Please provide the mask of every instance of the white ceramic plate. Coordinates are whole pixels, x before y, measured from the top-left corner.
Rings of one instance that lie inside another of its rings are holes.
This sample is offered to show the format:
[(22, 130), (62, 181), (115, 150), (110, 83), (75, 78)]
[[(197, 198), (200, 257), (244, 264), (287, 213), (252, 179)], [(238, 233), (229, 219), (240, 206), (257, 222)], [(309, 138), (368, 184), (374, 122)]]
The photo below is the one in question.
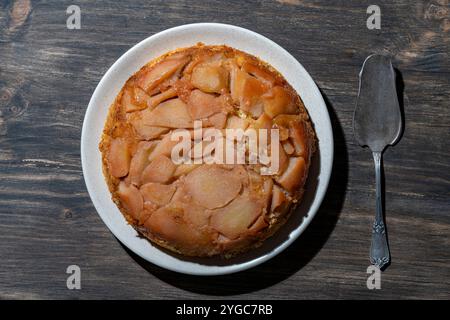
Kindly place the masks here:
[[(325, 103), (317, 87), (311, 77), (298, 61), (284, 49), (272, 41), (254, 32), (236, 26), (212, 23), (200, 23), (180, 26), (156, 34), (135, 45), (117, 60), (102, 78), (91, 98), (84, 120), (81, 139), (81, 148), (82, 168), (87, 188), (94, 205), (102, 219), (111, 231), (122, 243), (139, 256), (161, 267), (178, 272), (196, 275), (215, 275), (233, 273), (253, 267), (275, 256), (287, 247), (305, 230), (317, 211), (326, 192), (331, 173), (333, 157), (333, 138), (331, 124)], [(280, 72), (300, 95), (312, 119), (319, 142), (319, 152), (315, 155), (307, 183), (305, 196), (300, 207), (274, 236), (265, 241), (261, 247), (229, 260), (217, 258), (188, 258), (171, 253), (137, 236), (136, 232), (127, 222), (113, 202), (102, 172), (101, 154), (98, 146), (109, 108), (127, 79), (153, 58), (175, 49), (194, 45), (199, 42), (210, 44), (224, 44), (254, 55), (269, 63)]]

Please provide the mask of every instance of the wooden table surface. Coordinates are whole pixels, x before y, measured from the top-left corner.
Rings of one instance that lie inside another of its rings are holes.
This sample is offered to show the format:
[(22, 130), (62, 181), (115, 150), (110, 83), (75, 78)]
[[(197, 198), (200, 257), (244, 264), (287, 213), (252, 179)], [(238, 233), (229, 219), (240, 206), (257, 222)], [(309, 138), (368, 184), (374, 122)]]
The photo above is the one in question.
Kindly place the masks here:
[[(87, 1), (16, 1), (0, 1), (0, 298), (108, 299), (113, 298), (184, 298), (307, 299), (450, 298), (450, 40), (450, 12), (449, 1), (315, 1), (302, 0), (220, 1)], [(253, 269), (233, 275), (205, 278), (182, 275), (167, 271), (141, 260), (122, 246), (102, 222), (92, 204), (84, 183), (80, 160), (80, 137), (83, 118), (90, 98), (103, 73), (130, 47), (149, 36), (170, 27), (195, 22), (223, 22), (248, 28), (270, 38), (285, 48), (304, 65), (319, 86), (327, 103), (334, 127), (335, 147), (334, 169), (328, 193), (314, 221), (294, 244), (274, 259)], [(381, 290), (368, 290), (366, 286), (371, 223), (374, 216), (374, 170), (370, 152), (357, 146), (352, 138), (352, 115), (357, 94), (358, 74), (365, 57), (372, 53), (390, 54), (399, 73), (406, 127), (401, 142), (385, 151), (386, 212), (393, 264), (381, 275)], [(381, 13), (381, 30), (370, 30), (366, 27), (367, 7), (372, 4), (380, 5)], [(76, 3), (81, 9), (81, 30), (70, 30), (66, 27), (67, 7)], [(81, 267), (81, 290), (68, 290), (66, 268), (73, 263)]]

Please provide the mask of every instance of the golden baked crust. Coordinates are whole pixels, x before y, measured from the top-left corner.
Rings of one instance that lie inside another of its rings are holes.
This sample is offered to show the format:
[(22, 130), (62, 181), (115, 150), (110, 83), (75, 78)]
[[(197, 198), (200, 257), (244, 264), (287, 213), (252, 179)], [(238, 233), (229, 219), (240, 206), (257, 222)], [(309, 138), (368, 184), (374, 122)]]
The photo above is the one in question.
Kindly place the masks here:
[[(192, 47), (180, 49), (166, 54), (150, 62), (127, 81), (111, 106), (99, 147), (102, 153), (103, 171), (114, 201), (129, 223), (143, 236), (165, 248), (188, 256), (231, 256), (259, 245), (285, 222), (302, 197), (312, 155), (315, 150), (315, 135), (307, 113), (299, 96), (275, 69), (253, 56), (226, 46), (207, 46), (199, 44)], [(264, 166), (260, 164), (175, 164), (170, 156), (176, 142), (170, 140), (171, 134), (178, 129), (193, 130), (194, 120), (202, 120), (205, 126), (220, 129), (279, 129), (279, 169), (270, 175), (262, 175), (261, 170)]]

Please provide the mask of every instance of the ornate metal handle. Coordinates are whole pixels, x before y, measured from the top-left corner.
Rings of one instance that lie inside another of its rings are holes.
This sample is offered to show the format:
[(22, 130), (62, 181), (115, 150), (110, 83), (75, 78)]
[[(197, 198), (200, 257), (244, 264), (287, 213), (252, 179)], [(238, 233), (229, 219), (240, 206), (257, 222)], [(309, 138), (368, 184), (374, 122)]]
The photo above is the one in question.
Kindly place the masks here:
[(382, 152), (373, 152), (373, 156), (375, 164), (376, 182), (376, 211), (375, 220), (373, 224), (372, 231), (372, 239), (370, 251), (370, 261), (373, 265), (377, 266), (381, 269), (389, 263), (390, 259), (390, 254), (388, 245), (387, 238), (386, 230), (384, 222), (382, 202), (381, 171), (381, 162)]

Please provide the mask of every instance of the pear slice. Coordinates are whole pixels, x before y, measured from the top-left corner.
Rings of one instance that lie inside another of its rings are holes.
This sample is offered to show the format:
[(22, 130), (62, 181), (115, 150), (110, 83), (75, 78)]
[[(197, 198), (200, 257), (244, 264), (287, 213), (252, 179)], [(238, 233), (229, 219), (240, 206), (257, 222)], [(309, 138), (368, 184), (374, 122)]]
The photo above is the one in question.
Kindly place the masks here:
[(183, 211), (169, 207), (161, 207), (152, 214), (145, 222), (144, 226), (147, 230), (151, 230), (152, 234), (170, 244), (172, 249), (181, 250), (185, 254), (192, 255), (196, 255), (200, 254), (205, 255), (211, 255), (214, 251), (211, 234), (204, 232), (192, 227), (192, 225), (186, 222), (183, 216)]
[(274, 185), (273, 188), (272, 200), (270, 209), (273, 213), (274, 212), (278, 211), (279, 207), (287, 200), (286, 195), (285, 196), (283, 189), (276, 185)]
[(264, 112), (273, 118), (280, 114), (295, 114), (299, 112), (297, 107), (294, 102), (294, 99), (291, 94), (288, 90), (280, 86), (274, 86), (270, 91), (263, 95), (262, 99), (264, 106)]
[(221, 111), (221, 101), (216, 97), (214, 95), (202, 92), (201, 90), (196, 89), (191, 92), (187, 105), (188, 111), (192, 119), (201, 119), (206, 118), (216, 113)]
[(117, 193), (120, 199), (121, 203), (127, 211), (134, 219), (139, 220), (140, 213), (143, 209), (143, 198), (138, 189), (133, 185), (127, 185), (122, 180), (119, 184)]
[(303, 184), (306, 178), (306, 166), (305, 161), (303, 157), (290, 157), (288, 166), (284, 172), (281, 176), (276, 178), (276, 181), (285, 189), (290, 192), (294, 192), (297, 187)]
[(210, 224), (216, 230), (230, 239), (235, 239), (247, 231), (249, 226), (251, 226), (262, 212), (262, 205), (249, 197), (241, 196), (233, 201), (228, 205), (226, 207), (214, 210), (211, 217)]
[(186, 191), (191, 195), (194, 201), (205, 208), (212, 209), (224, 206), (236, 197), (239, 193), (241, 189), (241, 178), (238, 172), (233, 170), (232, 171), (226, 170), (216, 165), (203, 165), (188, 174), (185, 180)]
[(111, 175), (117, 178), (123, 177), (127, 175), (129, 170), (130, 164), (130, 160), (131, 156), (129, 148), (127, 141), (123, 138), (116, 138), (111, 141), (109, 152), (107, 159), (108, 167)]
[(146, 67), (146, 71), (140, 73), (140, 75), (137, 80), (137, 84), (143, 89), (148, 92), (149, 92), (166, 79), (173, 75), (176, 71), (180, 69), (188, 62), (190, 58), (181, 56), (183, 57), (174, 58), (174, 57), (162, 61), (151, 67)]
[(280, 114), (273, 119), (273, 123), (279, 126), (281, 126), (287, 128), (289, 127), (290, 123), (295, 122), (300, 122), (301, 118), (299, 115)]
[(247, 119), (233, 115), (229, 117), (226, 124), (226, 128), (229, 129), (240, 129), (244, 130), (248, 128), (249, 122)]
[(219, 112), (208, 117), (204, 125), (207, 126), (211, 126), (217, 129), (224, 129), (227, 121), (227, 115), (221, 112)]
[(150, 154), (148, 159), (151, 161), (162, 155), (169, 157), (171, 156), (172, 150), (179, 142), (178, 140), (172, 140), (172, 132), (167, 133), (160, 141), (159, 140), (156, 146)]
[(149, 163), (148, 157), (152, 149), (155, 145), (154, 142), (143, 141), (138, 144), (137, 149), (131, 160), (129, 174), (130, 182), (136, 186), (140, 186), (141, 182), (141, 174), (145, 168)]
[(295, 150), (292, 144), (288, 141), (283, 141), (282, 144), (283, 148), (286, 153), (286, 154), (291, 155), (295, 152)]
[(177, 98), (160, 103), (155, 109), (151, 110), (144, 110), (142, 113), (142, 119), (145, 125), (152, 126), (174, 128), (193, 128), (193, 122), (191, 117), (188, 112), (187, 105), (179, 99)]
[(249, 113), (254, 117), (259, 117), (264, 111), (264, 106), (261, 97), (267, 90), (266, 84), (265, 86), (263, 82), (253, 77), (249, 76), (245, 79), (242, 90), (242, 94), (240, 104), (242, 110)]
[(163, 206), (169, 203), (172, 197), (175, 192), (176, 188), (173, 184), (171, 185), (166, 185), (158, 183), (148, 183), (141, 186), (140, 191), (145, 201), (149, 201), (158, 205)]
[(169, 132), (170, 128), (146, 125), (142, 117), (142, 112), (135, 112), (127, 116), (128, 121), (132, 126), (140, 139), (147, 140), (151, 140), (155, 139), (159, 137), (163, 134)]
[(201, 165), (199, 164), (180, 164), (176, 169), (174, 173), (174, 177), (179, 177), (187, 174), (199, 166)]
[(151, 97), (147, 100), (146, 101), (147, 106), (152, 110), (153, 109), (159, 104), (167, 100), (176, 96), (177, 96), (177, 91), (173, 88), (172, 87), (156, 95)]
[(160, 155), (153, 160), (144, 170), (141, 177), (141, 182), (144, 184), (150, 182), (165, 183), (169, 181), (172, 177), (176, 167), (172, 160), (167, 157), (163, 155)]
[(123, 94), (121, 100), (121, 104), (124, 111), (128, 113), (128, 112), (132, 112), (137, 111), (143, 109), (142, 107), (137, 104), (136, 105), (133, 101), (133, 92), (132, 94), (133, 89), (129, 88), (126, 88), (123, 92)]
[(219, 93), (228, 86), (228, 73), (226, 69), (220, 66), (220, 63), (203, 63), (198, 65), (193, 69), (191, 77), (191, 82), (193, 86), (205, 92), (212, 93)]
[(291, 122), (289, 128), (290, 137), (294, 146), (296, 156), (300, 156), (306, 158), (310, 157), (309, 156), (309, 147), (306, 142), (308, 141), (307, 132), (306, 128), (304, 123), (296, 122)]
[(266, 71), (262, 68), (260, 66), (248, 61), (245, 61), (242, 65), (242, 70), (254, 76), (260, 80), (267, 83), (268, 85), (272, 86), (275, 84), (276, 80), (275, 76)]

